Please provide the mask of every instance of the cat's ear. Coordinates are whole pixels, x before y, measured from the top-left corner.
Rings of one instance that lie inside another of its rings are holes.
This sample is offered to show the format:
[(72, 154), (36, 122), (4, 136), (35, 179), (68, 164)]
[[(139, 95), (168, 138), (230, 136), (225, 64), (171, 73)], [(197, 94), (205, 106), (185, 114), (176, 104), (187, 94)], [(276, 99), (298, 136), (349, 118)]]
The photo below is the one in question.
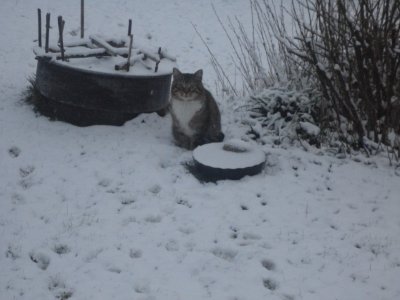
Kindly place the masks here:
[(203, 74), (203, 70), (201, 69), (197, 71), (194, 73), (195, 78), (201, 81), (202, 79)]
[(173, 77), (175, 77), (175, 78), (180, 76), (181, 75), (183, 74), (176, 68), (173, 68)]

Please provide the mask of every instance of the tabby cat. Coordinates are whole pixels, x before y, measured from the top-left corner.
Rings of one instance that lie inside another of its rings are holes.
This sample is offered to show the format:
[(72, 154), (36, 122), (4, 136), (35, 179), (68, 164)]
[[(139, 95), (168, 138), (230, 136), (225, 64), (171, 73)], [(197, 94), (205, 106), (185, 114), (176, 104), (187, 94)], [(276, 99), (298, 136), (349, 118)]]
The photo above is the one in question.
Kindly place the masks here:
[(174, 67), (173, 72), (173, 81), (171, 95), (170, 111), (172, 116), (172, 130), (176, 145), (190, 150), (200, 145), (212, 142), (219, 142), (224, 139), (224, 135), (221, 130), (221, 116), (216, 102), (211, 93), (203, 87), (202, 80), (203, 71), (199, 70), (193, 74), (189, 73), (182, 73)]

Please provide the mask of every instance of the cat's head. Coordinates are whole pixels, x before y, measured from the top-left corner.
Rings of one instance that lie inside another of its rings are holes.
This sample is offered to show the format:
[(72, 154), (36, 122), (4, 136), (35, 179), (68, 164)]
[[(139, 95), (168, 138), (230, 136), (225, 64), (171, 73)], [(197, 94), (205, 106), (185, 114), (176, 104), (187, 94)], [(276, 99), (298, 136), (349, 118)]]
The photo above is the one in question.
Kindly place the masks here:
[(171, 92), (172, 96), (184, 100), (191, 100), (196, 99), (200, 96), (204, 94), (204, 88), (202, 83), (202, 79), (203, 71), (199, 70), (194, 73), (181, 73), (177, 68), (173, 68), (173, 80)]

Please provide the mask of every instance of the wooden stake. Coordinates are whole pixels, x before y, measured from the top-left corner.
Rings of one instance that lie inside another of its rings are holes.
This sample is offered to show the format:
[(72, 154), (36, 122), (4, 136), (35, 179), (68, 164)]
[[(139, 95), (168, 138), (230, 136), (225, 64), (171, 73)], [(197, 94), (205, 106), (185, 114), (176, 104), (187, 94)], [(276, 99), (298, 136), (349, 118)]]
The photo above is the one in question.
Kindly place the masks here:
[(133, 41), (133, 37), (134, 36), (130, 35), (130, 41), (128, 54), (127, 65), (127, 72), (129, 72), (130, 68), (130, 64), (132, 49)]
[(62, 18), (62, 16), (59, 16), (58, 19), (59, 37), (59, 44), (61, 52), (61, 58), (63, 62), (65, 59), (64, 55), (65, 51), (63, 41), (63, 33), (65, 22)]
[(81, 37), (83, 40), (84, 36), (84, 0), (81, 0)]
[(49, 49), (49, 38), (50, 22), (50, 13), (47, 13), (46, 16), (46, 28), (45, 45), (45, 52), (48, 53)]
[(158, 52), (158, 54), (160, 58), (160, 60), (156, 61), (155, 69), (155, 73), (159, 71), (158, 70), (159, 64), (162, 58), (162, 54), (161, 56), (162, 51), (161, 47), (159, 47)]
[(158, 49), (158, 52), (157, 52), (161, 60), (163, 58), (162, 53), (162, 49), (160, 46)]
[(128, 30), (128, 36), (131, 36), (132, 34), (132, 19), (129, 19)]
[(39, 47), (42, 47), (42, 22), (41, 13), (41, 9), (38, 9), (38, 43)]

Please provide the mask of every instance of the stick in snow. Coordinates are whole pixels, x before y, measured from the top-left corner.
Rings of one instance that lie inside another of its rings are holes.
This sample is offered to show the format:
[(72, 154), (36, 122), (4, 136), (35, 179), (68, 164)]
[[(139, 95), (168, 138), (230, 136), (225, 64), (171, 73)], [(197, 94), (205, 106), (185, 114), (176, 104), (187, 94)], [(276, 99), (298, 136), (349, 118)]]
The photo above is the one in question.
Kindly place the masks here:
[(132, 35), (131, 30), (132, 32), (132, 19), (129, 19), (128, 30), (128, 36), (131, 36)]
[(41, 13), (41, 9), (38, 9), (38, 46), (41, 47), (42, 47), (42, 22)]
[(45, 43), (45, 52), (48, 53), (49, 51), (49, 38), (50, 22), (50, 13), (47, 13), (46, 16), (46, 33), (45, 40), (46, 38)]
[(97, 46), (105, 49), (109, 54), (113, 56), (117, 56), (118, 54), (118, 52), (109, 44), (104, 40), (101, 38), (97, 36), (91, 35), (89, 37), (92, 43)]
[(81, 37), (83, 40), (84, 36), (84, 0), (81, 0)]
[(132, 35), (128, 36), (130, 37), (130, 41), (128, 54), (127, 65), (127, 72), (129, 72), (130, 68), (130, 62), (132, 50), (133, 41), (133, 37)]
[(59, 16), (58, 18), (59, 36), (59, 44), (61, 52), (61, 58), (63, 62), (65, 59), (64, 55), (65, 51), (63, 41), (63, 33), (65, 22), (62, 18), (62, 16)]
[(158, 50), (158, 54), (160, 57), (160, 61), (159, 59), (156, 63), (154, 72), (157, 73), (158, 71), (159, 64), (162, 58), (161, 55), (161, 48), (160, 46)]
[[(103, 57), (110, 56), (104, 49), (100, 48), (95, 48), (97, 49), (91, 49), (89, 50), (84, 53), (71, 51), (71, 49), (68, 49), (64, 55), (64, 59), (68, 60), (69, 59), (80, 58), (95, 57), (100, 58), (98, 57)], [(58, 52), (55, 56), (56, 60), (58, 60), (62, 59), (61, 55), (58, 55)]]

